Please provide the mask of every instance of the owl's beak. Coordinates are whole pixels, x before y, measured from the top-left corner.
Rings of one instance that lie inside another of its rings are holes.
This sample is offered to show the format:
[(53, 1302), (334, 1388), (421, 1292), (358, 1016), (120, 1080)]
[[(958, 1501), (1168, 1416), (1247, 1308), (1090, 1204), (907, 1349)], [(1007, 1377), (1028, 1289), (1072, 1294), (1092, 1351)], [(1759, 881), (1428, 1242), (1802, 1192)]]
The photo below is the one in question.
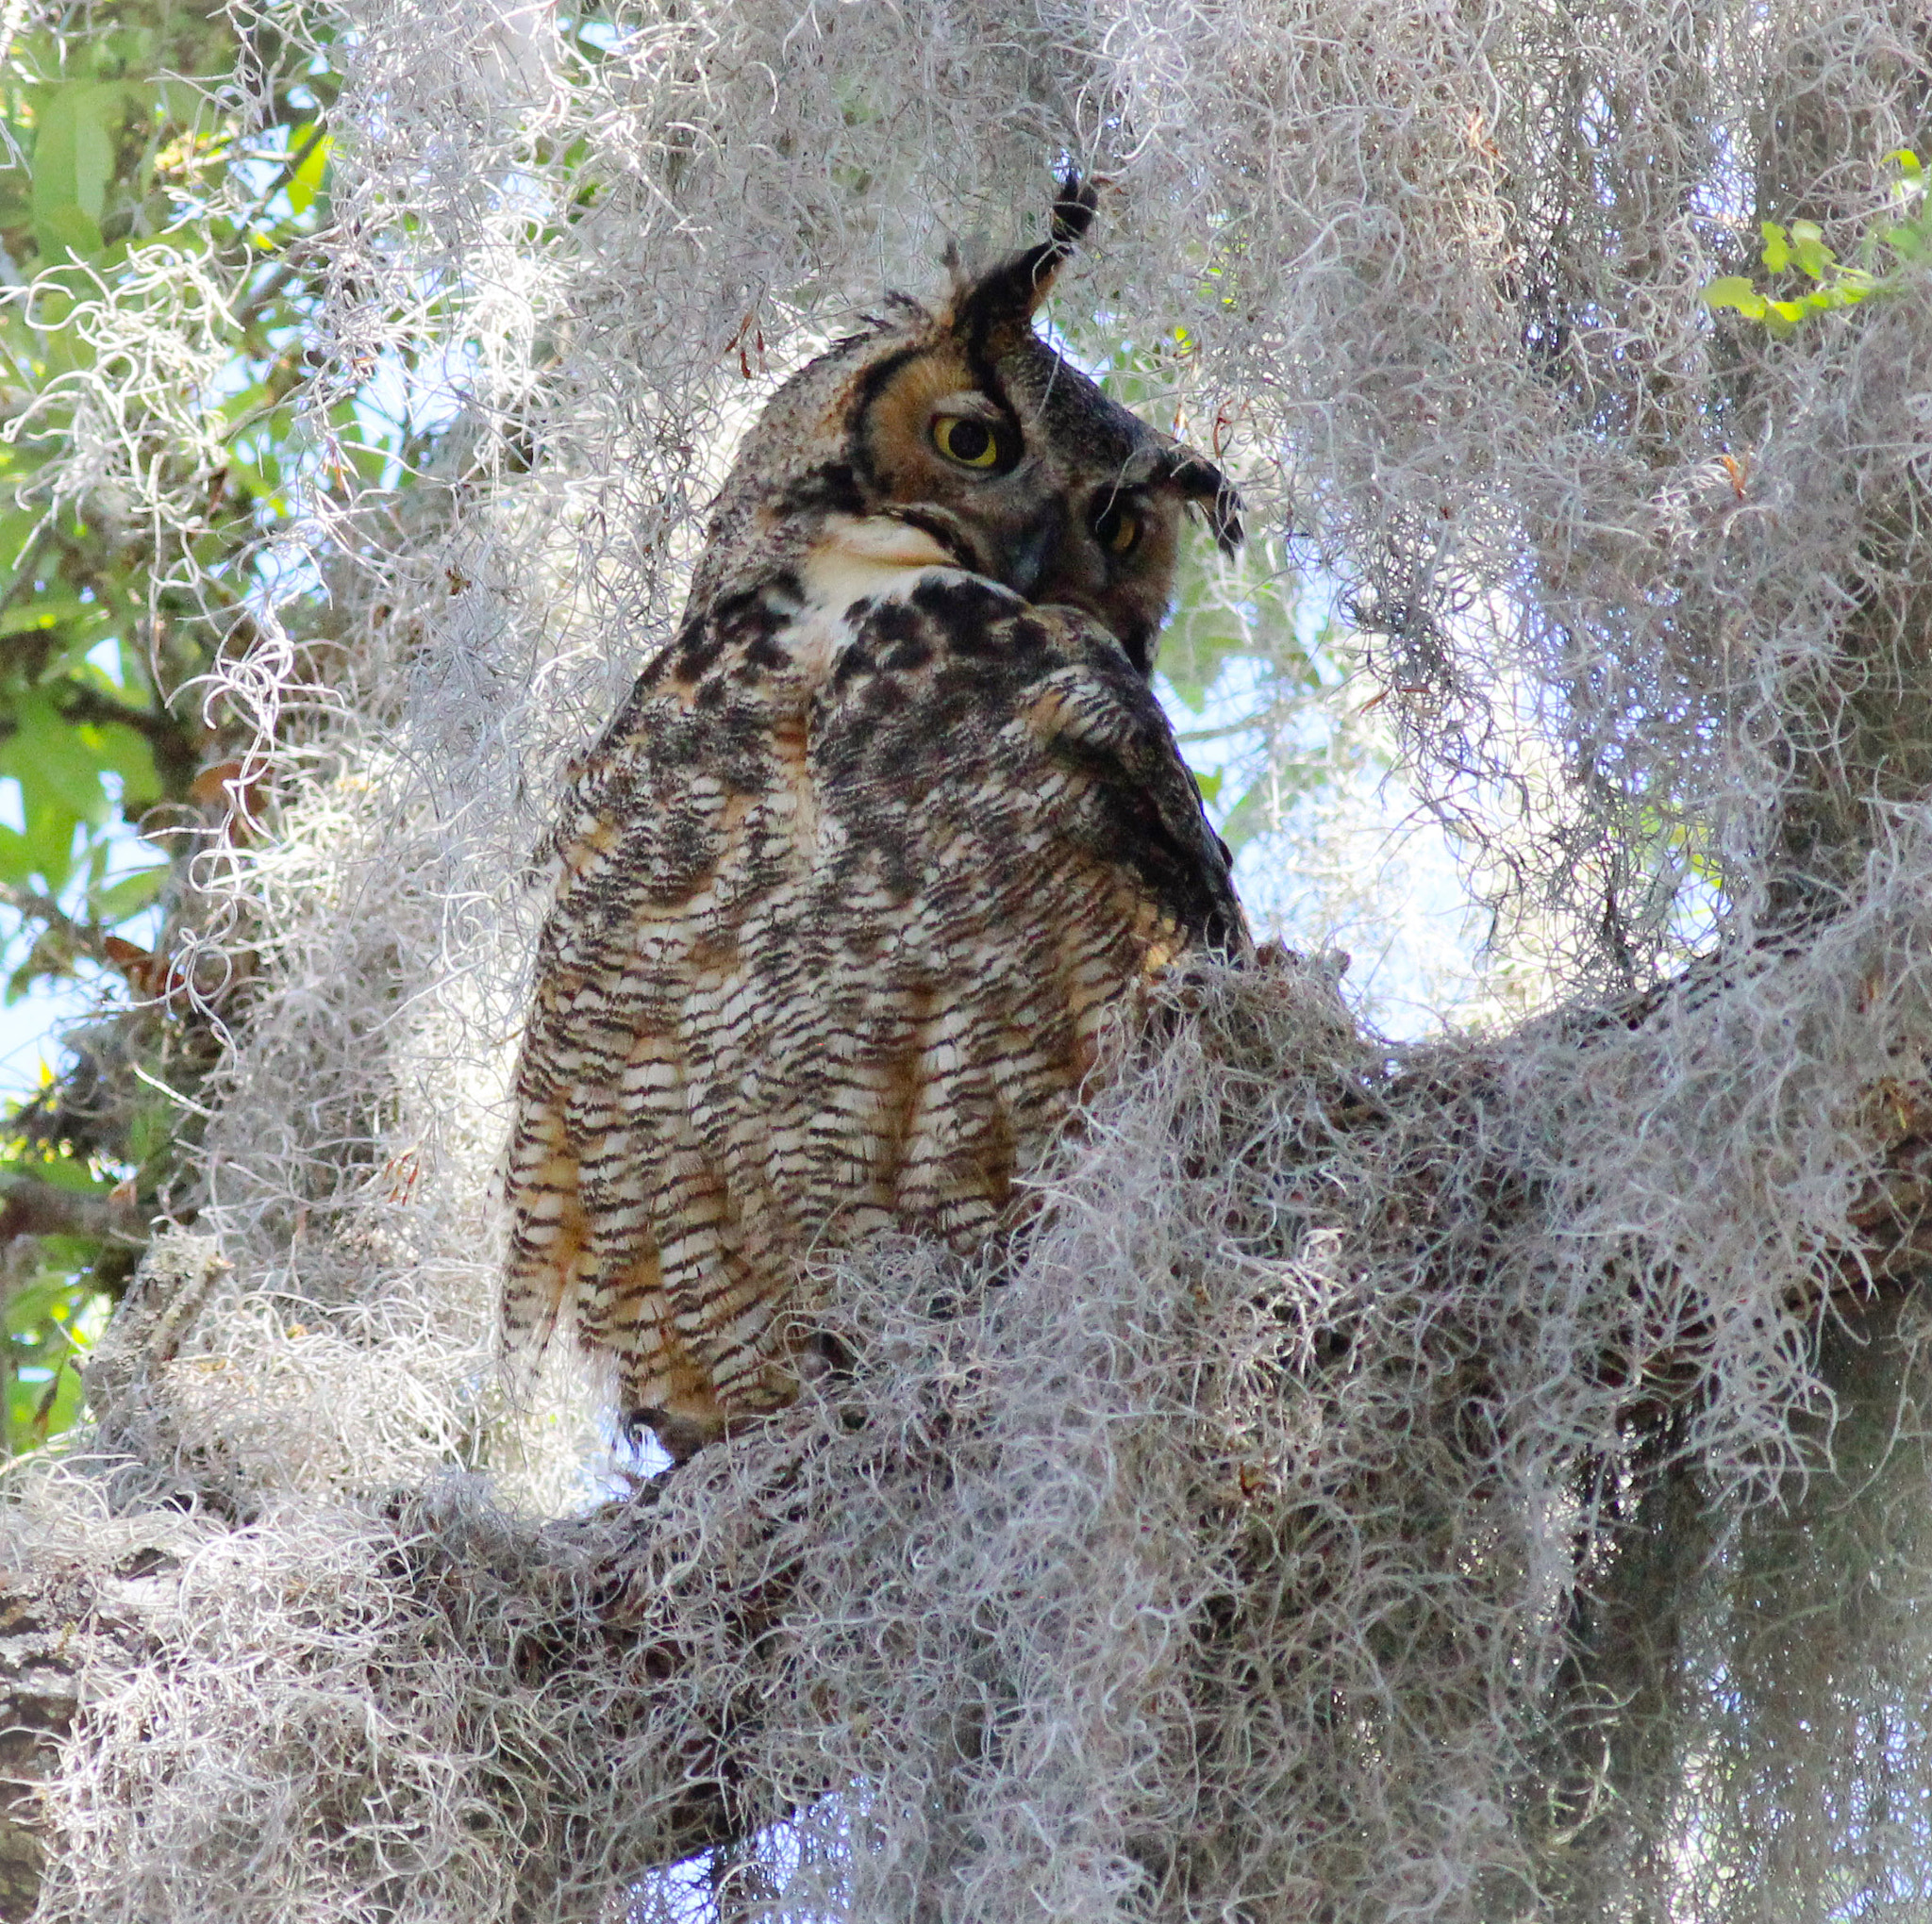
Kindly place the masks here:
[(1006, 545), (1000, 578), (1029, 602), (1036, 599), (1039, 586), (1046, 576), (1062, 534), (1064, 515), (1057, 502), (1052, 508), (1023, 526)]

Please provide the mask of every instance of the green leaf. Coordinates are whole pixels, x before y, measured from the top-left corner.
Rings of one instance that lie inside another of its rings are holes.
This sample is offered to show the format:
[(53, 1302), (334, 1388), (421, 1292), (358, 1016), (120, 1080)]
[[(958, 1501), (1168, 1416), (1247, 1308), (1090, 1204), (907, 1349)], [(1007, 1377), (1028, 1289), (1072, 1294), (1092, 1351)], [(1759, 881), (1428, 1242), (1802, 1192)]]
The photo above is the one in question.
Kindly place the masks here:
[(99, 225), (113, 175), (117, 138), (135, 91), (119, 81), (103, 83), (69, 82), (36, 90), (37, 129), (32, 162), (32, 209), (43, 254), (57, 261), (67, 254), (89, 258), (102, 248)]
[(291, 211), (298, 217), (308, 212), (319, 192), (329, 162), (332, 141), (326, 135), (316, 138), (312, 125), (293, 129), (290, 137), (291, 153), (299, 153), (312, 138), (315, 142), (291, 177), (285, 191)]
[(164, 119), (177, 127), (191, 127), (194, 125), (208, 98), (205, 92), (191, 81), (169, 77), (154, 83), (153, 91)]
[(105, 212), (108, 186), (114, 175), (115, 151), (120, 131), (127, 116), (132, 90), (124, 83), (75, 89), (75, 199), (95, 223)]
[(1227, 808), (1221, 821), (1220, 832), (1231, 849), (1238, 851), (1266, 830), (1269, 824), (1262, 790), (1271, 785), (1263, 781), (1251, 786)]
[(77, 597), (46, 595), (0, 611), (0, 637), (13, 636), (53, 628), (78, 615), (92, 611), (92, 605), (80, 601)]
[(58, 643), (37, 679), (44, 685), (69, 676), (89, 686), (111, 690), (115, 684), (86, 658), (119, 625), (114, 610), (97, 604), (83, 604), (81, 611), (63, 625)]
[(108, 926), (123, 921), (149, 907), (161, 892), (173, 872), (169, 864), (163, 864), (125, 875), (90, 892), (90, 910), (94, 921)]
[(1791, 257), (1799, 270), (1814, 280), (1822, 280), (1835, 256), (1822, 244), (1822, 229), (1815, 223), (1801, 221), (1793, 223), (1790, 230), (1791, 241)]
[(1907, 180), (1918, 181), (1924, 177), (1924, 170), (1916, 153), (1912, 149), (1901, 148), (1890, 152), (1883, 158), (1887, 164), (1896, 164)]
[(64, 887), (73, 871), (75, 837), (87, 815), (43, 796), (26, 799), (23, 811), (26, 827), (17, 854), (21, 865), (18, 879), (28, 881), (38, 875), (50, 892), (57, 894)]
[(1765, 242), (1761, 257), (1766, 268), (1774, 272), (1780, 272), (1790, 264), (1790, 253), (1784, 227), (1775, 223), (1766, 222), (1761, 224), (1761, 232)]
[(88, 261), (101, 253), (104, 243), (98, 225), (78, 205), (66, 204), (36, 218), (37, 234), (42, 255), (55, 266), (66, 261)]
[(98, 771), (111, 771), (121, 777), (124, 799), (129, 810), (137, 812), (159, 798), (162, 788), (148, 740), (130, 724), (109, 722), (80, 725), (71, 730)]
[(125, 1141), (127, 1157), (139, 1167), (144, 1168), (153, 1162), (168, 1155), (175, 1142), (180, 1113), (171, 1101), (158, 1097), (134, 1107), (127, 1120)]
[(48, 693), (37, 690), (13, 705), (16, 731), (0, 745), (0, 774), (10, 774), (20, 782), (29, 816), (37, 805), (55, 804), (78, 818), (93, 819), (107, 807), (99, 780), (101, 763), (83, 739), (85, 732), (70, 724)]
[(5, 1415), (8, 1448), (14, 1451), (35, 1448), (71, 1425), (78, 1414), (83, 1391), (76, 1365), (77, 1344), (68, 1332), (86, 1319), (88, 1306), (98, 1294), (85, 1273), (49, 1269), (10, 1302), (5, 1320), (5, 1340), (11, 1367)]
[(32, 196), (37, 217), (64, 206), (79, 204), (77, 174), (78, 114), (78, 87), (73, 83), (38, 88), (34, 97), (36, 133), (32, 161)]
[(1765, 311), (1765, 300), (1747, 277), (1734, 275), (1716, 278), (1702, 289), (1702, 300), (1713, 309), (1733, 307), (1747, 318), (1762, 319)]
[(44, 517), (38, 511), (18, 510), (0, 514), (0, 594), (11, 593), (22, 571), (36, 557), (40, 546), (36, 539), (44, 523)]

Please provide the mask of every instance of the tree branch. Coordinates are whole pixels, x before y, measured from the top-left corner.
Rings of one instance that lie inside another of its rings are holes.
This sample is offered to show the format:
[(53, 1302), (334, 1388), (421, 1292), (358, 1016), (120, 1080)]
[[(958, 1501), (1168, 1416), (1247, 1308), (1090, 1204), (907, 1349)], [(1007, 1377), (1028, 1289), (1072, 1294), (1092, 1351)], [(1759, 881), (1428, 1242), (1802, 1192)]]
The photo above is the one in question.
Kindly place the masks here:
[(19, 1236), (60, 1235), (139, 1243), (147, 1240), (146, 1222), (133, 1201), (117, 1201), (114, 1196), (67, 1190), (23, 1174), (0, 1173), (0, 1243)]
[(66, 944), (73, 952), (105, 963), (107, 931), (71, 917), (53, 898), (25, 886), (0, 882), (0, 903), (24, 918), (41, 921), (48, 932)]
[(155, 709), (137, 708), (85, 685), (69, 682), (60, 687), (55, 698), (63, 720), (75, 724), (123, 725), (142, 736), (154, 756), (157, 771), (171, 794), (184, 794), (198, 766), (198, 746), (181, 722), (164, 705)]
[[(664, 1686), (719, 1667), (722, 1649), (737, 1654), (736, 1686), (680, 1721), (648, 1846), (629, 1866), (637, 1876), (741, 1839), (787, 1814), (758, 1802), (758, 1771), (765, 1703), (789, 1704), (781, 1680), (807, 1627), (797, 1622), (799, 1567), (739, 1535), (730, 1553), (747, 1573), (708, 1592), (716, 1607), (692, 1618), (679, 1601), (693, 1561), (713, 1551), (693, 1544), (690, 1516), (662, 1501), (698, 1464), (590, 1516), (535, 1526), (466, 1512), (431, 1490), (402, 1497), (388, 1514), (398, 1528), (392, 1570), (414, 1606), (486, 1669), (568, 1698), (574, 1680), (608, 1678), (614, 1650), (633, 1683)], [(88, 1363), (87, 1383), (98, 1448), (179, 1487), (183, 1507), (219, 1514), (221, 1465), (203, 1462), (173, 1424), (165, 1370), (222, 1269), (213, 1240), (164, 1237), (156, 1243), (124, 1308)], [(1932, 1264), (1932, 1086), (1915, 1084), (1873, 1092), (1880, 1160), (1851, 1211), (1854, 1239), (1839, 1253), (1842, 1312), (1855, 1320), (1873, 1301), (1874, 1285), (1909, 1288)], [(41, 1624), (29, 1663), (8, 1663), (0, 1615), (0, 1771), (29, 1787), (75, 1709), (69, 1680)], [(1372, 1135), (1407, 1110), (1478, 1107), (1494, 1082), (1496, 1057), (1486, 1051), (1429, 1065), (1368, 1095), (1353, 1085), (1332, 1097), (1329, 1128)], [(1677, 1346), (1602, 1356), (1601, 1376), (1632, 1417), (1680, 1407), (1702, 1385), (1694, 1331)], [(0, 1233), (128, 1233), (129, 1211), (17, 1177), (0, 1186)], [(39, 1874), (31, 1789), (17, 1789), (11, 1806), (0, 1802), (0, 1921), (25, 1916)], [(1512, 1220), (1541, 1205), (1533, 1183), (1500, 1158), (1477, 1186), (1490, 1197), (1489, 1220), (1445, 1252), (1458, 1263), (1507, 1245)], [(1569, 1040), (1582, 1052), (1655, 1017), (1664, 998), (1652, 993), (1573, 1026)], [(116, 1615), (87, 1627), (132, 1645), (145, 1608), (132, 1584), (114, 1589)], [(1724, 993), (1724, 971), (1703, 964), (1678, 985), (1690, 1003)], [(1438, 1207), (1427, 1169), (1419, 1167), (1405, 1203), (1415, 1221)], [(768, 1512), (774, 1532), (786, 1524), (783, 1498)]]
[(174, 1560), (155, 1551), (142, 1551), (106, 1585), (74, 1571), (0, 1572), (0, 1924), (27, 1924), (37, 1906), (46, 1856), (41, 1801), (42, 1791), (58, 1766), (58, 1750), (81, 1707), (84, 1676), (91, 1666), (126, 1664), (142, 1638), (138, 1616), (121, 1608), (112, 1593), (125, 1585), (130, 1592)]

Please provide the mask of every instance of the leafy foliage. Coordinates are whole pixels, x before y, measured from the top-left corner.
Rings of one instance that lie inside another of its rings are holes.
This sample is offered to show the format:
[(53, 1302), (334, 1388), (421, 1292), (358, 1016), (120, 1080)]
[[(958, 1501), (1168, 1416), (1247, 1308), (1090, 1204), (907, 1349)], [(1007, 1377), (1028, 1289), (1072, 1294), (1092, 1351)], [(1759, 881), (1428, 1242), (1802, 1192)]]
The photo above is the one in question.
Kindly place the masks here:
[(1886, 157), (1901, 173), (1893, 190), (1897, 217), (1867, 234), (1859, 245), (1860, 265), (1846, 264), (1824, 244), (1823, 229), (1816, 222), (1798, 220), (1786, 226), (1770, 221), (1761, 224), (1763, 267), (1772, 274), (1798, 274), (1812, 284), (1789, 297), (1763, 292), (1749, 276), (1730, 275), (1714, 278), (1702, 290), (1704, 302), (1714, 309), (1732, 308), (1747, 319), (1761, 321), (1775, 334), (1787, 335), (1813, 315), (1846, 309), (1873, 297), (1898, 293), (1910, 276), (1932, 258), (1932, 207), (1927, 206), (1925, 171), (1917, 154), (1902, 148)]
[[(132, 1265), (127, 1247), (92, 1234), (39, 1234), (58, 1195), (94, 1197), (116, 1187), (142, 1214), (169, 1203), (195, 1083), (213, 1056), (203, 1018), (166, 957), (188, 863), (211, 837), (236, 832), (233, 788), (245, 732), (235, 716), (204, 710), (196, 684), (222, 650), (246, 645), (259, 581), (253, 558), (266, 530), (285, 510), (301, 330), (319, 270), (297, 251), (326, 221), (328, 145), (317, 124), (334, 86), (327, 74), (306, 74), (274, 91), (265, 126), (242, 136), (237, 72), (277, 72), (273, 28), (165, 0), (138, 0), (107, 12), (75, 14), (15, 38), (0, 57), (0, 245), (10, 292), (0, 303), (0, 879), (7, 999), (41, 985), (80, 985), (116, 1012), (72, 1038), (76, 1067), (21, 1108), (0, 1155), (0, 1182), (28, 1186), (30, 1231), (6, 1217), (7, 1447), (25, 1448), (61, 1429), (78, 1407), (73, 1357)], [(187, 445), (156, 406), (120, 419), (120, 432), (139, 439), (157, 488), (192, 490), (203, 506), (176, 553), (158, 553), (152, 526), (111, 490), (75, 485), (75, 419), (112, 340), (90, 317), (179, 296), (170, 268), (186, 257), (230, 298), (203, 317), (227, 350), (226, 367), (197, 405), (203, 432)]]
[[(77, 1361), (107, 1321), (111, 1292), (92, 1285), (103, 1265), (99, 1239), (83, 1236), (45, 1235), (13, 1238), (0, 1272), (7, 1292), (0, 1313), (0, 1384), (4, 1384), (4, 1435), (8, 1453), (38, 1446), (69, 1426), (79, 1413), (82, 1391)], [(71, 1157), (34, 1153), (31, 1146), (20, 1141), (9, 1144), (8, 1165), (65, 1193), (100, 1196), (108, 1186), (92, 1180)]]

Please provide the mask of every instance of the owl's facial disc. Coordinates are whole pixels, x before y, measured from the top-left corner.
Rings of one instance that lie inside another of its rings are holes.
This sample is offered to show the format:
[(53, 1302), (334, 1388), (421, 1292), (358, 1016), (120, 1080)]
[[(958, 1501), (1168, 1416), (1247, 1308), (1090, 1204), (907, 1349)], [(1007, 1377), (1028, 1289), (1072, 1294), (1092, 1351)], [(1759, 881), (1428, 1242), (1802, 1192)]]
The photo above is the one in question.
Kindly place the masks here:
[(1003, 396), (975, 381), (974, 371), (948, 341), (911, 355), (874, 387), (859, 421), (854, 459), (880, 507), (937, 532), (942, 525), (962, 563), (1030, 598), (1066, 519), (1063, 483), (1039, 441)]

